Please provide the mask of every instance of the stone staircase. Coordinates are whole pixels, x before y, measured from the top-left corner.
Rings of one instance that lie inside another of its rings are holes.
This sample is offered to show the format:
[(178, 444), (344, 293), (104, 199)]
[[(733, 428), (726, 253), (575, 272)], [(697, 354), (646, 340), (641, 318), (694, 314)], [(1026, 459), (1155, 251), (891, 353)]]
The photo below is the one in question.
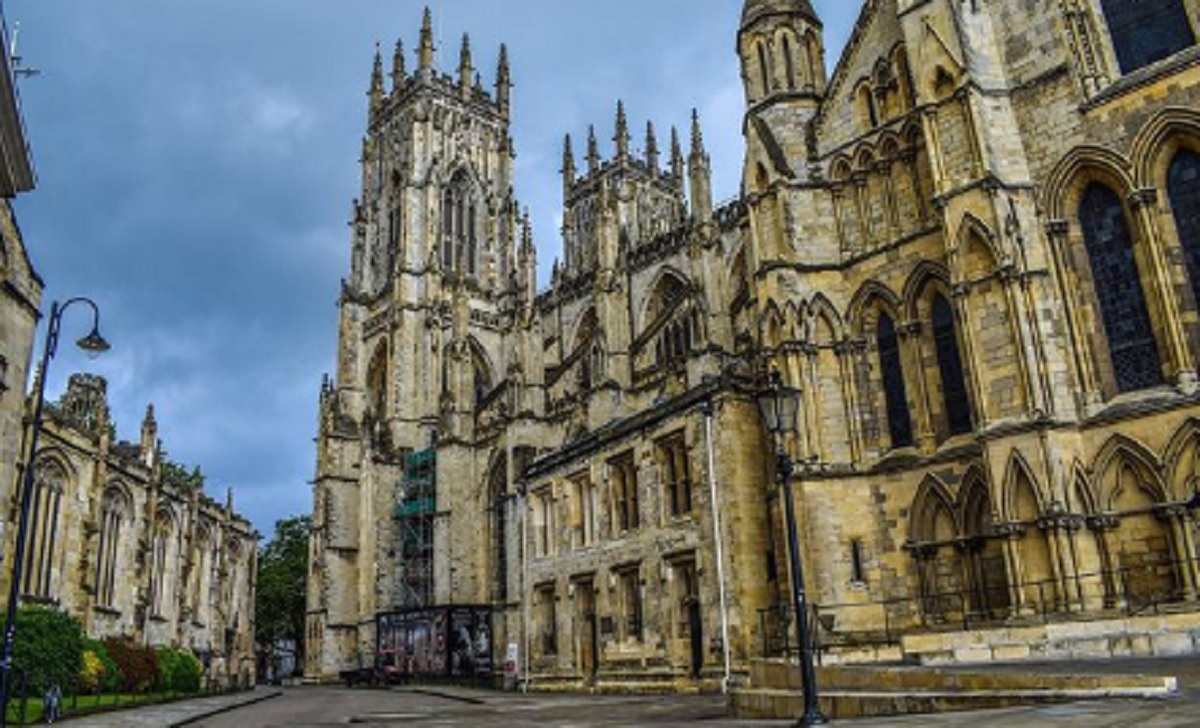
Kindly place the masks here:
[[(1035, 666), (1028, 672), (1011, 672), (936, 668), (912, 666), (825, 666), (816, 669), (822, 711), (832, 719), (971, 710), (1108, 698), (1161, 698), (1174, 695), (1178, 689), (1176, 678), (1158, 676), (1037, 674)], [(729, 698), (731, 712), (738, 717), (750, 719), (774, 719), (793, 718), (803, 711), (803, 701), (796, 664), (777, 660), (752, 661), (748, 683), (731, 691)]]

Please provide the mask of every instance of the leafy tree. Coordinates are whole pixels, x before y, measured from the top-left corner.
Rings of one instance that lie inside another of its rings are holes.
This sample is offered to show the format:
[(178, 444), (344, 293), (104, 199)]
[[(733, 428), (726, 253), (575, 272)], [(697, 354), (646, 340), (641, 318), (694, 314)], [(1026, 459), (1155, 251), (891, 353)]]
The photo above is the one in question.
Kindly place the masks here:
[(40, 695), (53, 683), (64, 689), (74, 685), (83, 666), (84, 636), (81, 622), (66, 613), (39, 607), (23, 607), (17, 611), (15, 641), (13, 654), (14, 672), (25, 675), (30, 690)]
[(308, 543), (312, 520), (306, 515), (276, 521), (273, 538), (262, 547), (259, 554), (256, 593), (256, 641), (272, 646), (281, 640), (294, 640), (297, 651), (297, 664), (300, 664), (305, 626), (305, 599), (308, 564)]

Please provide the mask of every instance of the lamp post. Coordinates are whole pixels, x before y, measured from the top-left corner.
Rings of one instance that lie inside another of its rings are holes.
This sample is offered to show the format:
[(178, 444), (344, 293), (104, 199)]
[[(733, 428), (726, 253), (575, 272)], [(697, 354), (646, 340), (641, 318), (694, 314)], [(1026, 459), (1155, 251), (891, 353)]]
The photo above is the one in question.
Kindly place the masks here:
[(791, 479), (794, 471), (793, 461), (787, 453), (785, 436), (796, 429), (799, 404), (799, 393), (796, 389), (783, 385), (780, 373), (776, 370), (771, 373), (770, 386), (757, 396), (765, 427), (771, 433), (776, 449), (777, 466), (782, 483), (792, 589), (792, 597), (800, 650), (800, 668), (805, 712), (797, 719), (796, 726), (824, 725), (828, 721), (820, 711), (808, 622), (808, 615), (802, 563), (800, 559)]
[(99, 310), (93, 300), (83, 297), (74, 297), (61, 304), (54, 302), (51, 307), (43, 353), (41, 359), (26, 461), (24, 466), (18, 526), (12, 564), (2, 649), (0, 656), (0, 728), (7, 727), (7, 711), (10, 695), (16, 612), (18, 608), (25, 554), (25, 545), (31, 500), (35, 482), (34, 463), (38, 449), (48, 368), (50, 361), (56, 354), (62, 317), (65, 311), (74, 303), (84, 303), (92, 309), (93, 323), (90, 333), (76, 342), (79, 347), (90, 354), (98, 354), (108, 350), (111, 346), (99, 333)]

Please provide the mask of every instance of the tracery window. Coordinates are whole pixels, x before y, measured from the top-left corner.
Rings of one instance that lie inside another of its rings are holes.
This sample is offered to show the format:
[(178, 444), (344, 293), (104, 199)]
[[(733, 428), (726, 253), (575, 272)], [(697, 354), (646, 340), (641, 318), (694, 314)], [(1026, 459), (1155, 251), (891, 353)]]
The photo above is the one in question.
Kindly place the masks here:
[(171, 547), (173, 540), (173, 519), (167, 511), (161, 511), (156, 515), (151, 544), (151, 576), (149, 605), (152, 615), (164, 615), (168, 602), (168, 577)]
[(1092, 273), (1093, 282), (1107, 339), (1117, 391), (1124, 392), (1162, 384), (1161, 364), (1134, 255), (1130, 229), (1121, 200), (1110, 188), (1098, 183), (1093, 183), (1085, 190), (1080, 207), (1079, 216)]
[(43, 460), (37, 464), (25, 546), (23, 590), (25, 595), (41, 598), (50, 598), (53, 594), (51, 581), (53, 564), (56, 560), (59, 516), (66, 475), (59, 464)]
[(877, 330), (877, 343), (891, 446), (895, 448), (913, 445), (913, 436), (911, 418), (908, 405), (898, 338), (892, 318), (886, 313), (880, 312)]
[(129, 510), (126, 498), (118, 488), (112, 487), (105, 492), (101, 507), (96, 579), (96, 601), (98, 605), (111, 607), (115, 602), (115, 585), (123, 523)]
[(1151, 64), (1195, 44), (1195, 37), (1182, 0), (1101, 0), (1118, 61), (1122, 72), (1127, 73)]
[(461, 171), (455, 175), (443, 194), (442, 215), (442, 270), (474, 276), (478, 271), (479, 228), (478, 217), (479, 209), (467, 174)]
[(1173, 159), (1168, 172), (1168, 193), (1186, 266), (1197, 305), (1200, 305), (1200, 155), (1190, 150), (1181, 150)]
[(932, 307), (933, 334), (938, 365), (941, 378), (943, 401), (950, 433), (957, 434), (968, 432), (972, 429), (971, 415), (961, 357), (956, 334), (953, 310), (946, 298), (939, 293), (934, 296)]

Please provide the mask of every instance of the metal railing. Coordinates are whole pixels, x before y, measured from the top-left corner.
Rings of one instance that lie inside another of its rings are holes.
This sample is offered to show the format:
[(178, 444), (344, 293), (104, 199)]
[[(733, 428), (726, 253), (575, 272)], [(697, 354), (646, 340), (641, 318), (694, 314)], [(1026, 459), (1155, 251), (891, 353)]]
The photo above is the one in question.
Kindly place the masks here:
[[(1010, 624), (1031, 624), (1073, 620), (1089, 620), (1200, 608), (1200, 586), (1190, 576), (1197, 573), (1197, 559), (1163, 560), (1115, 569), (1076, 574), (1064, 579), (1025, 580), (1011, 584), (984, 583), (937, 590), (926, 589), (909, 596), (840, 603), (810, 603), (809, 619), (817, 655), (842, 646), (862, 647), (898, 645), (907, 634), (967, 630)], [(759, 611), (762, 657), (795, 656), (793, 613), (785, 600)]]

